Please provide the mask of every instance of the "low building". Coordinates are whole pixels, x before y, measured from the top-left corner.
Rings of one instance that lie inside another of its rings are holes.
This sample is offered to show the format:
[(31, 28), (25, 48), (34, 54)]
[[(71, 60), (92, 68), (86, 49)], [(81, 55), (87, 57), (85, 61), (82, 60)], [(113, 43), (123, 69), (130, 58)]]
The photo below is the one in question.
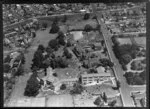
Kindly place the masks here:
[(111, 79), (112, 77), (110, 73), (100, 72), (102, 73), (92, 74), (83, 74), (81, 75), (82, 83), (82, 84), (86, 85), (87, 84), (96, 83), (94, 82), (98, 83), (106, 81)]
[(63, 84), (65, 84), (69, 86), (73, 86), (75, 82), (76, 83), (78, 80), (78, 78), (68, 78), (66, 79), (62, 79), (61, 82)]

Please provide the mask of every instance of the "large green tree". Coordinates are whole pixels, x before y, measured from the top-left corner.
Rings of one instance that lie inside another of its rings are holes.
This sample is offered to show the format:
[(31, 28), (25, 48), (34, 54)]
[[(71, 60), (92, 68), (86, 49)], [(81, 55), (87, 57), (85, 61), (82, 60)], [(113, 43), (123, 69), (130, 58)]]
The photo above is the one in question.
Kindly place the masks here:
[(38, 81), (36, 77), (37, 77), (36, 74), (33, 73), (30, 78), (27, 82), (27, 83), (24, 94), (25, 96), (34, 97), (39, 93), (39, 89), (41, 88), (40, 81)]

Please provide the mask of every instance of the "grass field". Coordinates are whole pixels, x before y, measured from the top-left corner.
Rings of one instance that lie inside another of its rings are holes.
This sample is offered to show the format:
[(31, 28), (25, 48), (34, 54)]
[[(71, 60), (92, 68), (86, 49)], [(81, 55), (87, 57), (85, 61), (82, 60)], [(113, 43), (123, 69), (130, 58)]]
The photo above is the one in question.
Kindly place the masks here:
[(131, 38), (117, 38), (118, 41), (121, 45), (126, 44), (132, 44), (131, 40), (129, 39)]
[(135, 38), (134, 38), (137, 44), (142, 45), (140, 46), (146, 47), (146, 37), (137, 37)]

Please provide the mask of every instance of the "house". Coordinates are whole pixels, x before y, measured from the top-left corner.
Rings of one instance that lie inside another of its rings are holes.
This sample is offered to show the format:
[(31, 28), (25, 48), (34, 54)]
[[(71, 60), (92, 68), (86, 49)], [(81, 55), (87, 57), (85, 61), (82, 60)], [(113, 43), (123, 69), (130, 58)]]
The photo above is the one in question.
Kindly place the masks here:
[(112, 77), (110, 73), (100, 72), (102, 73), (92, 74), (82, 74), (81, 76), (82, 82), (82, 84), (87, 85), (85, 84), (90, 84), (94, 82), (98, 83), (106, 81), (111, 79), (111, 77)]

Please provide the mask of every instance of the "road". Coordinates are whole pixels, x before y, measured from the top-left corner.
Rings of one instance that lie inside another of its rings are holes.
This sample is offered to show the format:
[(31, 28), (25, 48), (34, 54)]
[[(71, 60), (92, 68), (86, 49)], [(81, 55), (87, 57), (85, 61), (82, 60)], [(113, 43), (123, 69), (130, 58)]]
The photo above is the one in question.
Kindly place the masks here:
[(141, 22), (141, 23), (145, 20), (147, 19), (145, 18), (140, 18), (142, 19), (134, 20), (136, 19), (131, 19), (122, 21), (116, 22), (105, 22), (107, 25), (118, 24), (130, 22)]
[[(114, 64), (115, 62), (115, 66), (113, 67), (116, 78), (120, 81), (121, 85), (119, 91), (120, 91), (123, 103), (123, 106), (126, 107), (134, 107), (134, 104), (132, 98), (130, 96), (130, 92), (133, 91), (144, 90), (143, 89), (146, 87), (142, 88), (144, 87), (138, 87), (138, 90), (137, 89), (136, 87), (135, 87), (131, 89), (127, 83), (126, 80), (127, 79), (123, 76), (125, 72), (123, 70), (120, 64), (119, 63), (118, 59), (116, 58), (113, 52), (112, 47), (113, 43), (111, 39), (111, 34), (107, 29), (106, 25), (100, 20), (102, 19), (97, 17), (98, 20), (97, 21), (100, 26), (101, 24), (101, 30), (103, 34), (105, 43), (108, 51), (109, 57), (110, 55), (110, 59)], [(96, 13), (94, 14), (97, 14), (96, 11), (92, 11)], [(93, 10), (95, 10), (94, 8), (96, 7), (93, 7)], [(133, 90), (134, 89), (136, 90)]]

